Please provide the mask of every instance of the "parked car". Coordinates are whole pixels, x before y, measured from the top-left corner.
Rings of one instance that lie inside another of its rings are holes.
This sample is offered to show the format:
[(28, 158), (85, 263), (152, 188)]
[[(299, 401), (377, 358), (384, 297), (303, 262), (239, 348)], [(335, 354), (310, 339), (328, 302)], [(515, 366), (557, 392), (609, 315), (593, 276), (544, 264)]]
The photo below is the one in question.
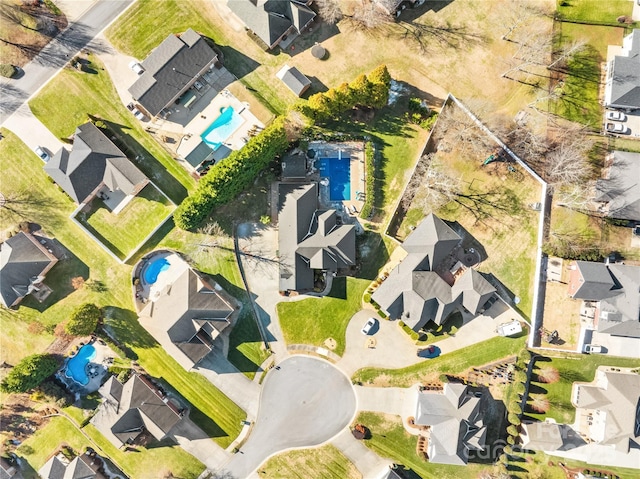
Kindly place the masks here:
[(361, 330), (363, 334), (368, 335), (373, 327), (376, 323), (376, 319), (370, 317)]
[(38, 146), (37, 146), (34, 151), (45, 163), (49, 161), (50, 160), (50, 156), (42, 147)]
[(440, 355), (440, 348), (436, 346), (432, 345), (430, 345), (425, 348), (421, 348), (417, 350), (417, 356), (420, 357), (430, 359), (437, 357)]
[(590, 344), (586, 344), (585, 346), (584, 344), (583, 352), (587, 354), (602, 354), (603, 350), (602, 346)]
[(619, 111), (607, 111), (606, 114), (606, 118), (607, 120), (620, 121), (626, 121), (627, 118), (625, 114)]
[(618, 123), (606, 123), (606, 128), (607, 132), (616, 133), (627, 133), (629, 129), (625, 125)]
[(142, 121), (146, 121), (147, 119), (146, 115), (139, 110), (138, 108), (134, 107), (131, 111), (138, 120)]
[(134, 60), (129, 63), (129, 66), (136, 74), (141, 75), (145, 71), (141, 64)]

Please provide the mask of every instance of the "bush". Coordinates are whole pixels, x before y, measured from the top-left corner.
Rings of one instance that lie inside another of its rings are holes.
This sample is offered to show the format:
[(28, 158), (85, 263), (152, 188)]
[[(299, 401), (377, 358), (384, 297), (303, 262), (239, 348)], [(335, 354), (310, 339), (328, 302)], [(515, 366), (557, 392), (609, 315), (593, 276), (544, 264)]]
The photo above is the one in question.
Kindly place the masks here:
[(232, 152), (230, 156), (213, 166), (210, 170), (200, 181), (197, 189), (192, 195), (186, 198), (176, 210), (174, 216), (175, 225), (184, 230), (191, 230), (200, 225), (213, 209), (226, 203), (234, 198), (253, 182), (258, 173), (268, 166), (275, 158), (285, 152), (289, 145), (285, 129), (284, 118), (280, 116), (259, 134), (251, 138), (247, 144), (240, 150)]
[(65, 327), (65, 332), (70, 335), (75, 336), (84, 336), (92, 334), (95, 330), (101, 317), (101, 310), (96, 305), (89, 303), (85, 303), (75, 309)]
[(373, 211), (373, 207), (375, 203), (375, 152), (373, 144), (371, 142), (367, 142), (365, 146), (365, 201), (361, 211), (360, 216), (365, 219), (371, 217)]
[(58, 359), (54, 355), (48, 354), (35, 354), (25, 358), (16, 365), (0, 383), (0, 390), (9, 393), (21, 393), (26, 392), (38, 386), (58, 369), (59, 365)]
[(521, 421), (517, 414), (511, 413), (508, 414), (508, 419), (509, 423), (513, 425), (518, 426), (521, 424)]
[(8, 64), (0, 64), (0, 76), (2, 76), (7, 78), (11, 78), (17, 73), (17, 69), (12, 65)]

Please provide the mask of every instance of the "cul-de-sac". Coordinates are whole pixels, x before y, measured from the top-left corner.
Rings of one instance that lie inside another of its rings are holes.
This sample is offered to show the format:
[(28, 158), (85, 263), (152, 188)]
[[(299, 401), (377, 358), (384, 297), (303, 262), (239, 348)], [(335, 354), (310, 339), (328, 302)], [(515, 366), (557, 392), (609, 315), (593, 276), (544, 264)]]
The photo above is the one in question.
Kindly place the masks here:
[(0, 0), (0, 479), (631, 479), (640, 477), (640, 0)]

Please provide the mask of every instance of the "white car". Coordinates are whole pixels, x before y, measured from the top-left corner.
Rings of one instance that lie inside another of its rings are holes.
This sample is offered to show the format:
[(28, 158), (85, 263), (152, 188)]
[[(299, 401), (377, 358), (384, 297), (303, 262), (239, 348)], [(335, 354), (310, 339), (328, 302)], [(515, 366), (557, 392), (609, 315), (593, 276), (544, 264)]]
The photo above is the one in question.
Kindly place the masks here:
[(136, 74), (141, 75), (145, 71), (141, 64), (134, 60), (129, 63), (129, 68), (131, 68)]
[(612, 133), (626, 133), (630, 130), (625, 125), (618, 123), (606, 123), (606, 131)]
[(34, 151), (45, 163), (49, 161), (50, 160), (50, 156), (42, 147), (38, 146), (37, 146)]
[(607, 111), (606, 114), (606, 118), (607, 120), (618, 121), (626, 121), (626, 116), (624, 113), (617, 111)]
[(142, 121), (146, 121), (147, 119), (147, 118), (140, 110), (135, 107), (131, 110), (131, 111), (138, 120)]
[(603, 353), (603, 349), (602, 346), (590, 344), (586, 344), (583, 349), (584, 353), (589, 354), (599, 354)]
[(376, 319), (370, 317), (361, 330), (364, 335), (368, 335), (373, 327), (376, 323)]

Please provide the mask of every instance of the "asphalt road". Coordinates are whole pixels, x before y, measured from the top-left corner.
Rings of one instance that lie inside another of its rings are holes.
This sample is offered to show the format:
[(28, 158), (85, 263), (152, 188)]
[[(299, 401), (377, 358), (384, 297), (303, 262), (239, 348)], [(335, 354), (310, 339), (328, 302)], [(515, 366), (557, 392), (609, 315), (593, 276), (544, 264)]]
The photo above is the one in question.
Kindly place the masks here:
[[(38, 56), (23, 68), (24, 74), (18, 79), (10, 79), (2, 78), (0, 82), (0, 125), (4, 124), (6, 120), (42, 86), (60, 70), (65, 64), (118, 16), (134, 0), (99, 0), (69, 27), (58, 35), (40, 52)], [(99, 44), (91, 46), (93, 50), (101, 48)]]
[(317, 445), (329, 440), (344, 429), (352, 419), (356, 410), (356, 397), (350, 380), (341, 372), (327, 361), (307, 356), (293, 356), (281, 362), (277, 368), (270, 371), (264, 383), (257, 420), (248, 440), (241, 449), (225, 467), (223, 477), (246, 478), (269, 457), (274, 453), (291, 448), (307, 447)]

